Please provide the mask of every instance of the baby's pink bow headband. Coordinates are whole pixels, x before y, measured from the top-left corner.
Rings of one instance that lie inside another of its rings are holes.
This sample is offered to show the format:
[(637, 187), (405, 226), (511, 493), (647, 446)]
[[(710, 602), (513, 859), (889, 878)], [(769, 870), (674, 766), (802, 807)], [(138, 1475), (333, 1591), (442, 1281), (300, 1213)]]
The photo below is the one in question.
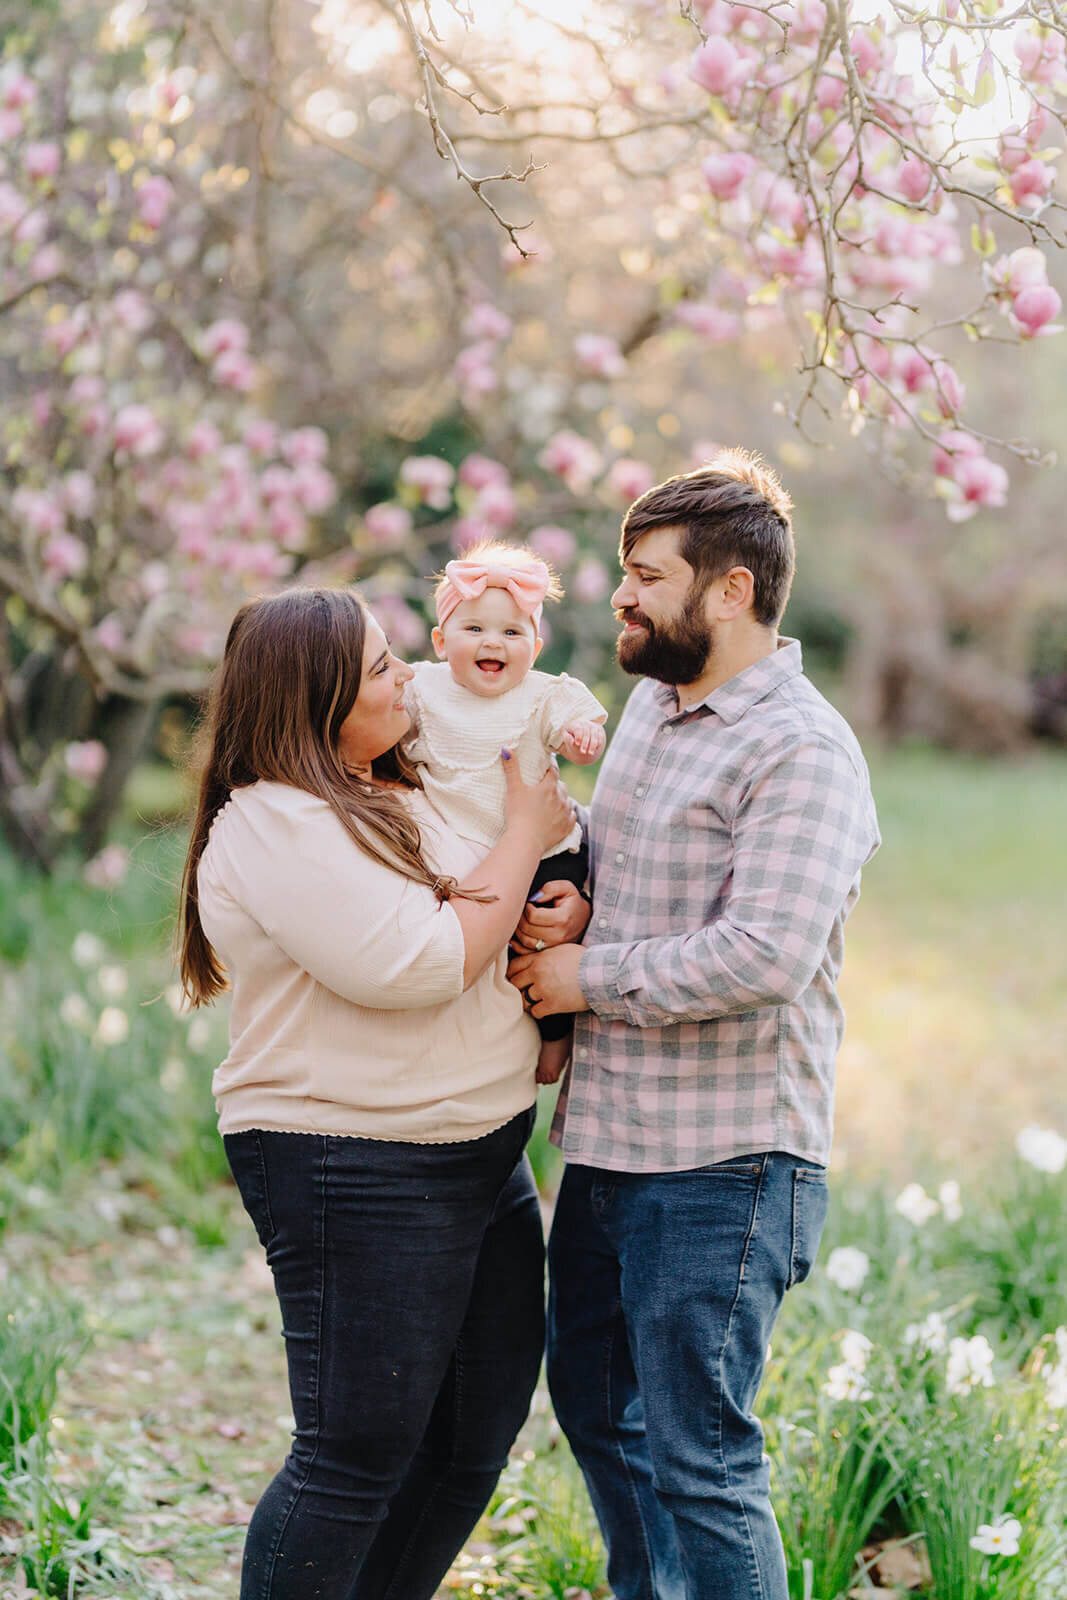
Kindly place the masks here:
[(489, 587), (498, 587), (506, 589), (521, 612), (532, 617), (536, 630), (539, 626), (544, 601), (550, 581), (549, 571), (544, 562), (537, 560), (524, 566), (490, 565), (476, 561), (452, 560), (445, 566), (445, 579), (436, 596), (437, 622), (442, 625), (449, 615), (465, 600), (477, 598)]

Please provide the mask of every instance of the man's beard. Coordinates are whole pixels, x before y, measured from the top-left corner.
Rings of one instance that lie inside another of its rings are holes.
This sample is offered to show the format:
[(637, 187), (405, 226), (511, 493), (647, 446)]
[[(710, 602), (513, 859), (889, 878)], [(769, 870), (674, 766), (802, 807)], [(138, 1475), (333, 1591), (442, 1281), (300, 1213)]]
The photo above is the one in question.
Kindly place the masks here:
[(617, 657), (620, 665), (627, 673), (649, 677), (670, 685), (688, 685), (701, 676), (714, 649), (714, 634), (703, 614), (703, 594), (696, 595), (691, 592), (679, 616), (669, 622), (654, 623), (636, 608), (620, 614), (640, 623), (645, 631), (639, 635), (624, 631), (617, 639)]

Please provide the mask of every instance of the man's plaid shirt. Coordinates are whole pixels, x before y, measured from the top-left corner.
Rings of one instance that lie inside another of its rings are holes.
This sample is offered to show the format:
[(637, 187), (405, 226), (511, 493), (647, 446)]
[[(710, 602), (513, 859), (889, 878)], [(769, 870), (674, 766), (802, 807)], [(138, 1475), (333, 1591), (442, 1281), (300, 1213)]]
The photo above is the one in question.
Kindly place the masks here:
[(841, 965), (844, 923), (859, 893), (860, 869), (878, 847), (879, 834), (865, 761), (850, 728), (803, 675), (800, 645), (784, 639), (775, 654), (756, 663), (681, 713), (673, 689), (643, 679), (628, 702), (601, 770), (588, 816), (593, 907), (578, 979), (592, 1010), (576, 1018), (573, 1060), (552, 1131), (569, 1162), (632, 1172), (684, 1170), (751, 1152), (778, 1150), (824, 1165), (830, 1152), (835, 1065), (844, 1018), (835, 987)]

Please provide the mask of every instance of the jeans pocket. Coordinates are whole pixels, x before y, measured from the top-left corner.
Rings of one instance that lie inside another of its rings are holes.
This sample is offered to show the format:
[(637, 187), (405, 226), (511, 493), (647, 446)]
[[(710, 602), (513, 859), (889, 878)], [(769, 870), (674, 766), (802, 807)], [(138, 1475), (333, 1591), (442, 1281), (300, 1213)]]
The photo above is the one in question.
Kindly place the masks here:
[(791, 1288), (803, 1282), (809, 1275), (815, 1260), (828, 1209), (829, 1192), (826, 1174), (822, 1169), (798, 1168), (793, 1172), (792, 1203), (792, 1235), (790, 1273), (786, 1287)]
[(224, 1136), (224, 1144), (228, 1161), (245, 1209), (253, 1224), (261, 1245), (267, 1250), (274, 1236), (275, 1230), (270, 1205), (265, 1160), (261, 1134), (255, 1131)]

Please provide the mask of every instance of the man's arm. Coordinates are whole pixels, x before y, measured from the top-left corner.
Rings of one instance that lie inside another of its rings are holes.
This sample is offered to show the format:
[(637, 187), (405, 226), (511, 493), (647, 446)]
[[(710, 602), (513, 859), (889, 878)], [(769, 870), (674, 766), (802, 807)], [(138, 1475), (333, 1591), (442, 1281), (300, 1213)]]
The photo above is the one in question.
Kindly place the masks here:
[[(735, 817), (732, 886), (722, 915), (700, 930), (629, 943), (588, 946), (581, 954), (576, 979), (590, 1009), (602, 1017), (641, 1026), (667, 1025), (793, 1002), (809, 986), (825, 954), (833, 924), (845, 904), (858, 872), (879, 842), (867, 783), (844, 747), (813, 735), (810, 741), (766, 756)], [(553, 1010), (551, 987), (537, 982), (533, 985)]]

